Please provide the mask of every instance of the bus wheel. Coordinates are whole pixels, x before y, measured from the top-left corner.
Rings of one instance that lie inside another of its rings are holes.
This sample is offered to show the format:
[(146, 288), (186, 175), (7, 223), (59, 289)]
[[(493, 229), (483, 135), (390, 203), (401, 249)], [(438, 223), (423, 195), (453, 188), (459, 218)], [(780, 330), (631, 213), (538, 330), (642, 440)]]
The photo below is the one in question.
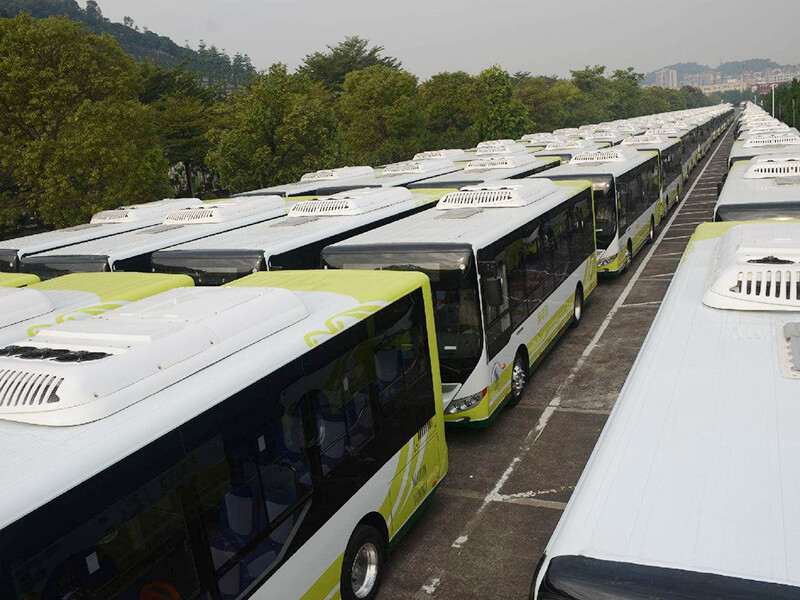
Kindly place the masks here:
[(509, 403), (510, 406), (514, 406), (519, 403), (522, 398), (527, 381), (528, 375), (528, 369), (527, 358), (522, 350), (517, 352), (512, 369), (511, 380), (511, 397)]
[(654, 241), (655, 235), (655, 227), (653, 218), (651, 218), (649, 227), (648, 242), (648, 243), (652, 243)]
[(577, 327), (581, 321), (584, 301), (582, 288), (579, 284), (576, 288), (575, 293), (573, 311), (572, 327)]
[(630, 267), (632, 263), (633, 254), (632, 243), (633, 241), (629, 240), (626, 246), (625, 255), (624, 257), (625, 261), (625, 265), (624, 270), (627, 271)]
[(383, 536), (375, 527), (362, 523), (357, 527), (350, 540), (344, 555), (340, 590), (343, 600), (374, 600), (380, 586), (383, 567), (386, 555), (386, 546)]

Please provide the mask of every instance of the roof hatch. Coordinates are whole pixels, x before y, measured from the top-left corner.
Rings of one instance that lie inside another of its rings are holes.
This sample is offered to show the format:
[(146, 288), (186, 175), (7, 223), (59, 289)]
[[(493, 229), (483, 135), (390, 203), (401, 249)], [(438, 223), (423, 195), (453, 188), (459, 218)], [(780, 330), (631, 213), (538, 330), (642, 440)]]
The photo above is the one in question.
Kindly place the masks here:
[(264, 196), (238, 197), (203, 204), (171, 212), (164, 218), (163, 225), (225, 223), (253, 216), (263, 212), (268, 212), (287, 207), (287, 201), (279, 195)]
[(556, 136), (551, 133), (536, 133), (532, 134), (527, 134), (522, 136), (521, 141), (529, 144), (536, 143), (548, 143), (556, 140)]
[(622, 141), (622, 145), (630, 146), (637, 145), (660, 145), (668, 142), (668, 138), (660, 135), (652, 134), (645, 134), (636, 136), (629, 137)]
[(40, 291), (29, 288), (0, 288), (0, 304), (3, 308), (0, 312), (0, 328), (7, 327), (26, 320), (46, 314), (54, 310), (53, 305), (48, 297)]
[(523, 153), (514, 155), (498, 156), (490, 156), (484, 157), (470, 161), (465, 167), (464, 171), (475, 171), (491, 169), (510, 169), (523, 167), (538, 161), (536, 157), (528, 153)]
[(702, 302), (710, 307), (730, 310), (781, 311), (791, 311), (800, 310), (800, 224), (780, 223), (739, 225), (728, 230), (719, 241), (711, 273)]
[(583, 139), (573, 139), (569, 140), (559, 140), (548, 143), (544, 150), (555, 150), (578, 149), (588, 148), (594, 145), (591, 141)]
[(518, 154), (528, 152), (525, 145), (509, 140), (494, 140), (479, 143), (476, 152), (476, 156), (497, 156)]
[(0, 349), (0, 418), (47, 425), (74, 425), (98, 420), (125, 408), (258, 341), (266, 338), (306, 317), (308, 312), (299, 297), (287, 290), (270, 288), (179, 288), (131, 304), (122, 309), (91, 319), (60, 324), (39, 333), (34, 339)]
[(455, 169), (455, 165), (453, 161), (449, 159), (428, 159), (424, 160), (418, 160), (406, 161), (387, 165), (380, 174), (379, 177), (388, 177), (400, 175), (427, 174), (451, 170)]
[(294, 205), (288, 214), (288, 218), (308, 217), (357, 215), (384, 208), (413, 199), (413, 194), (408, 189), (401, 187), (394, 188), (364, 188), (343, 192), (330, 196), (299, 202)]
[(172, 211), (201, 205), (201, 200), (194, 198), (182, 198), (180, 199), (169, 199), (148, 203), (123, 206), (118, 208), (99, 212), (93, 215), (90, 224), (110, 224), (133, 223), (144, 221), (160, 220)]
[(320, 170), (304, 174), (301, 178), (300, 182), (327, 181), (337, 181), (359, 177), (369, 176), (374, 174), (373, 168), (369, 166), (351, 166), (339, 168)]
[(770, 133), (751, 136), (744, 142), (743, 147), (747, 148), (766, 147), (780, 145), (800, 145), (800, 136), (790, 133)]
[(449, 159), (454, 161), (466, 159), (466, 152), (462, 149), (441, 149), (437, 150), (420, 152), (414, 155), (413, 160), (417, 161), (422, 160)]
[(486, 208), (499, 207), (504, 208), (523, 207), (540, 200), (555, 192), (559, 188), (549, 179), (531, 179), (529, 180), (512, 180), (501, 183), (467, 186), (458, 191), (446, 194), (438, 203), (436, 207), (439, 210), (446, 210), (470, 208)]
[(584, 152), (576, 155), (570, 161), (571, 164), (603, 163), (606, 162), (623, 162), (636, 159), (641, 156), (637, 150), (628, 146), (618, 146), (611, 148)]

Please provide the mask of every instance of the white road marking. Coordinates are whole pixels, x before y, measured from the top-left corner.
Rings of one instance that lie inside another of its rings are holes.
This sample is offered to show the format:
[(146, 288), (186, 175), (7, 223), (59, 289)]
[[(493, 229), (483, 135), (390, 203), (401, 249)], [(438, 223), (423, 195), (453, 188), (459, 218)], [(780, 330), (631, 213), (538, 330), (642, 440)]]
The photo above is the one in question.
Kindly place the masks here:
[(464, 535), (462, 535), (455, 540), (451, 546), (451, 547), (456, 548), (461, 548), (468, 540), (468, 536)]

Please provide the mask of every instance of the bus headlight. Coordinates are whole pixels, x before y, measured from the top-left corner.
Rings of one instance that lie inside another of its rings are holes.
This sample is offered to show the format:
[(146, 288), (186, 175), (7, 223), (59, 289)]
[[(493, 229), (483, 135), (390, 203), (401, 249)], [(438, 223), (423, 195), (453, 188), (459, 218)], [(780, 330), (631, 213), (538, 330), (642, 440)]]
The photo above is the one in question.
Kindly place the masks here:
[(613, 256), (602, 258), (598, 260), (598, 267), (603, 267), (608, 265), (612, 263), (617, 257), (617, 255), (613, 255)]
[(467, 397), (454, 399), (448, 406), (444, 413), (448, 414), (453, 414), (466, 411), (478, 405), (488, 392), (486, 388), (482, 390), (482, 391)]

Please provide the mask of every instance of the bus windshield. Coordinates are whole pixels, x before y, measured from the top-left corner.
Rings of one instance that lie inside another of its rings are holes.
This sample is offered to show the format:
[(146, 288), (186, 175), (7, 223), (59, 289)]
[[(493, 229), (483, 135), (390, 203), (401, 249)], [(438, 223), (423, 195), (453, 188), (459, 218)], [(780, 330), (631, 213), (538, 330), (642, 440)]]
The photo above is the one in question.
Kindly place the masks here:
[(433, 246), (395, 247), (379, 246), (342, 248), (328, 247), (323, 252), (324, 263), (332, 268), (345, 269), (365, 269), (418, 271), (427, 275), (431, 283), (442, 383), (464, 383), (479, 361), (483, 346), (482, 324), (478, 298), (477, 273), (472, 250), (467, 246), (453, 246), (440, 244)]

